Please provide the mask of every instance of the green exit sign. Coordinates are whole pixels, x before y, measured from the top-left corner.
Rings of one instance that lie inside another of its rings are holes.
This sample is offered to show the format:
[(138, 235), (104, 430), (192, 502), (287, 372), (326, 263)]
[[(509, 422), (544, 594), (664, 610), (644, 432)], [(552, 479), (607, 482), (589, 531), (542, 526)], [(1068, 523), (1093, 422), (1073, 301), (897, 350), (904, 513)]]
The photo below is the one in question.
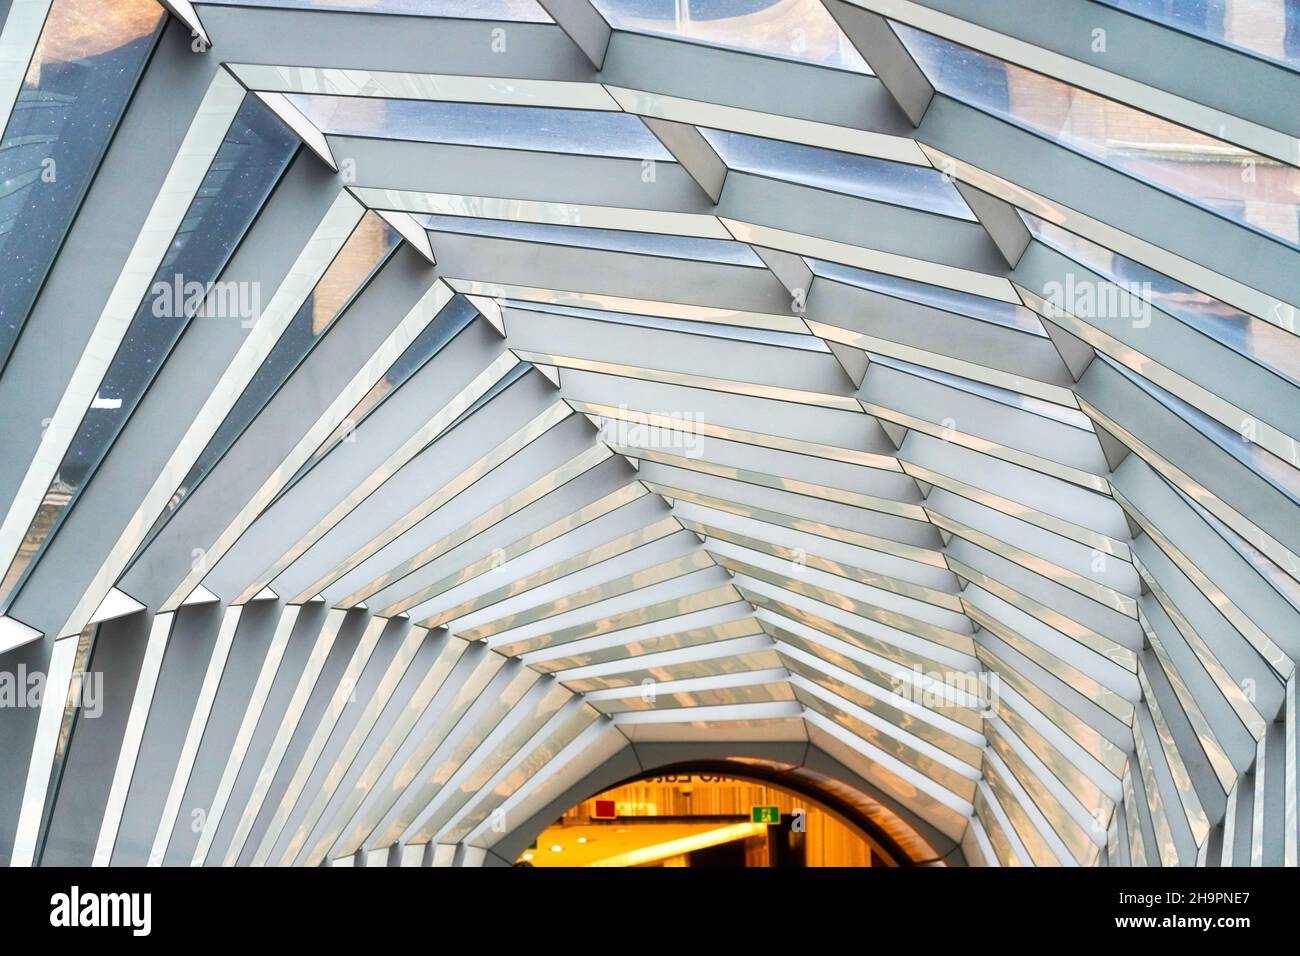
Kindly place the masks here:
[(751, 820), (754, 823), (767, 824), (779, 824), (781, 818), (780, 811), (778, 806), (753, 806), (751, 809)]

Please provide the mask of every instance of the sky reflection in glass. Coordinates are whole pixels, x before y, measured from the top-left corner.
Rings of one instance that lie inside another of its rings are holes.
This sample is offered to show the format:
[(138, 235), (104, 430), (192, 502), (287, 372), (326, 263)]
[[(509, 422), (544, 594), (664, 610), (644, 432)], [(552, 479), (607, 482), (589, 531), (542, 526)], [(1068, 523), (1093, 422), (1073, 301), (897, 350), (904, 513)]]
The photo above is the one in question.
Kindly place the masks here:
[(635, 115), (617, 112), (323, 95), (317, 94), (293, 94), (288, 99), (325, 134), (600, 156), (672, 162), (672, 156)]
[(976, 221), (955, 187), (935, 169), (727, 131), (705, 129), (701, 132), (730, 169), (844, 194), (971, 221)]
[[(219, 149), (113, 359), (0, 586), (0, 601), (8, 603), (34, 559), (39, 555), (113, 443), (202, 301), (188, 292), (191, 282), (206, 286), (216, 280), (297, 149), (300, 141), (254, 97), (247, 95)], [(240, 321), (236, 318), (215, 318), (211, 321)]]
[(612, 26), (625, 31), (664, 35), (696, 44), (734, 49), (868, 74), (869, 67), (839, 28), (820, 0), (612, 0), (593, 0), (594, 4)]
[(1045, 337), (1046, 333), (1037, 317), (1025, 307), (964, 292), (959, 290), (861, 269), (827, 261), (808, 259), (809, 264), (815, 274), (840, 282), (960, 315)]
[(1038, 239), (1172, 316), (1300, 387), (1300, 338), (1284, 329), (1250, 315), (1143, 265), (1035, 216), (1021, 213)]
[(184, 479), (136, 553), (141, 553), (291, 375), (306, 358), (400, 241), (398, 234), (374, 212), (369, 210), (364, 216), (281, 335), (273, 348)]
[(1245, 51), (1300, 71), (1300, 0), (1094, 0), (1100, 3), (1217, 43)]
[(5, 364), (141, 72), (163, 20), (163, 9), (153, 0), (118, 0), (113, 17), (105, 17), (101, 0), (54, 0), (0, 145), (0, 369)]
[(763, 264), (749, 245), (733, 241), (673, 235), (481, 218), (437, 215), (425, 215), (416, 217), (428, 230), (525, 241), (690, 260), (717, 262), (762, 268)]
[(1300, 249), (1300, 168), (1284, 164), (1098, 95), (901, 24), (893, 24), (900, 37), (937, 90), (975, 108), (994, 115), (1253, 230)]

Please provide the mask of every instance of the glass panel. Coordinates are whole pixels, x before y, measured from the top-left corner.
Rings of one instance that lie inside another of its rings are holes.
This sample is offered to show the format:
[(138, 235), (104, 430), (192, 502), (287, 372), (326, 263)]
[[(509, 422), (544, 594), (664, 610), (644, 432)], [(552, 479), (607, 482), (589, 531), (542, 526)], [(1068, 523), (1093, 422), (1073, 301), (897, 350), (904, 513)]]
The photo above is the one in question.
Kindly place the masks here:
[(273, 348), (184, 479), (138, 550), (137, 555), (146, 548), (188, 496), (222, 457), (341, 315), (356, 295), (400, 241), (399, 235), (375, 212), (367, 212), (281, 335)]
[(897, 23), (895, 29), (937, 90), (1169, 192), (1185, 198), (1228, 219), (1300, 248), (1300, 170), (1067, 84)]
[(726, 131), (702, 129), (703, 134), (729, 168), (863, 198), (973, 221), (974, 217), (952, 184), (938, 170)]
[(1098, 352), (1098, 358), (1114, 369), (1238, 461), (1247, 467), (1296, 504), (1300, 504), (1300, 472), (1252, 441), (1244, 440), (1242, 435), (1212, 418), (1194, 406), (1103, 354)]
[(345, 419), (288, 481), (275, 500), (283, 496), (309, 471), (341, 442), (351, 440), (357, 427), (457, 334), (469, 325), (479, 313), (464, 296), (455, 295), (401, 354), (384, 375), (357, 404)]
[(359, 12), (448, 18), (552, 22), (535, 0), (202, 0), (206, 3), (216, 5), (276, 7), (346, 12)]
[(437, 215), (416, 215), (417, 219), (429, 230), (536, 242), (549, 244), (623, 252), (682, 259), (725, 263), (763, 268), (762, 262), (749, 245), (734, 241), (594, 228), (544, 224), (480, 218)]
[(1295, 335), (1246, 313), (1134, 261), (1030, 214), (1021, 213), (1037, 238), (1126, 290), (1288, 380), (1300, 386), (1300, 342)]
[(656, 316), (598, 310), (529, 301), (504, 299), (500, 305), (523, 310), (578, 317), (619, 324), (674, 331), (687, 334), (702, 335), (823, 353), (831, 351), (820, 338), (811, 335)]
[(1263, 57), (1300, 70), (1300, 0), (1095, 0), (1101, 3), (1218, 43)]
[(1024, 307), (960, 291), (826, 261), (809, 259), (808, 263), (815, 274), (839, 282), (928, 306), (937, 309), (1045, 337), (1046, 333), (1036, 315), (1030, 310)]
[[(254, 97), (248, 96), (239, 110), (136, 313), (14, 559), (0, 587), (0, 599), (7, 602), (107, 452), (203, 300), (202, 292), (216, 280), (299, 146), (299, 140)], [(231, 298), (256, 309), (253, 290), (239, 290)]]
[(759, 53), (866, 74), (872, 72), (819, 0), (591, 0), (612, 26), (626, 31), (665, 35), (699, 44)]
[(674, 159), (636, 116), (615, 112), (335, 96), (312, 94), (293, 94), (288, 97), (320, 131), (328, 134), (539, 151), (643, 159), (670, 162)]
[(533, 368), (532, 363), (520, 362), (513, 367), (478, 398), (449, 425), (424, 447), (427, 448), (434, 444), (470, 418), (475, 413), (517, 381)]
[(1240, 555), (1247, 562), (1286, 600), (1300, 612), (1300, 587), (1295, 580), (1255, 546), (1204, 508), (1201, 503), (1189, 495), (1163, 475), (1159, 474), (1160, 479), (1170, 488)]
[(164, 10), (153, 0), (118, 0), (111, 16), (106, 16), (101, 0), (54, 0), (0, 145), (0, 369), (4, 365), (99, 162), (154, 43)]
[(870, 351), (871, 361), (975, 395), (1089, 432), (1093, 431), (1091, 420), (1081, 411), (1052, 403), (1000, 387), (880, 354)]

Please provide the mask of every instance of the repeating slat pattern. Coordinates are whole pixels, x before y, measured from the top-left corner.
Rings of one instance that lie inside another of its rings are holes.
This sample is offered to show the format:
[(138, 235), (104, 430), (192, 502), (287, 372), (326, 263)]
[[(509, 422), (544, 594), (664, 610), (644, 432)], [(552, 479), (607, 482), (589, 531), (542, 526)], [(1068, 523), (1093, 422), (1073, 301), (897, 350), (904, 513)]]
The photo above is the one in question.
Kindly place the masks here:
[[(0, 858), (15, 865), (506, 865), (564, 808), (618, 781), (682, 761), (751, 759), (835, 794), (865, 818), (885, 861), (982, 865), (1297, 865), (1296, 660), (1300, 658), (1300, 346), (1300, 126), (1300, 27), (1291, 4), (1254, 4), (1249, 21), (1176, 25), (1120, 2), (799, 0), (691, 22), (635, 1), (475, 4), (473, 15), (217, 0), (166, 13), (147, 0), (14, 0), (0, 30), (0, 448)], [(1206, 83), (1195, 62), (1239, 79), (1252, 97)]]

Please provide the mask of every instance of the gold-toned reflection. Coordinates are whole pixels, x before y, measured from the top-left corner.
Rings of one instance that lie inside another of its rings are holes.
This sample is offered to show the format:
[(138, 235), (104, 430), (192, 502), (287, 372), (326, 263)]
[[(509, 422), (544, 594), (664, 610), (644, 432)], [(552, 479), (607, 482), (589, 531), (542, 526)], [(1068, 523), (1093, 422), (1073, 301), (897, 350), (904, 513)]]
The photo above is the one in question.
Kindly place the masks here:
[[(815, 800), (767, 783), (720, 775), (695, 773), (653, 777), (607, 790), (575, 806), (539, 836), (535, 844), (520, 855), (519, 864), (540, 867), (864, 867), (882, 864), (872, 858), (871, 847), (857, 830)], [(779, 823), (768, 823), (773, 806), (779, 814)]]
[(1017, 119), (1052, 133), (1064, 143), (1097, 154), (1115, 166), (1192, 197), (1206, 205), (1292, 243), (1300, 242), (1300, 224), (1295, 213), (1300, 202), (1300, 171), (1287, 164), (1140, 111), (1009, 63), (1005, 71), (1011, 112)]
[(321, 277), (313, 291), (311, 303), (312, 315), (311, 331), (313, 335), (321, 335), (392, 248), (400, 241), (400, 236), (373, 210), (366, 212), (345, 243)]
[(151, 33), (163, 14), (163, 8), (154, 0), (118, 0), (110, 4), (88, 0), (56, 0), (52, 4), (25, 79), (26, 85), (33, 88), (40, 85), (42, 67), (81, 61), (118, 49)]

